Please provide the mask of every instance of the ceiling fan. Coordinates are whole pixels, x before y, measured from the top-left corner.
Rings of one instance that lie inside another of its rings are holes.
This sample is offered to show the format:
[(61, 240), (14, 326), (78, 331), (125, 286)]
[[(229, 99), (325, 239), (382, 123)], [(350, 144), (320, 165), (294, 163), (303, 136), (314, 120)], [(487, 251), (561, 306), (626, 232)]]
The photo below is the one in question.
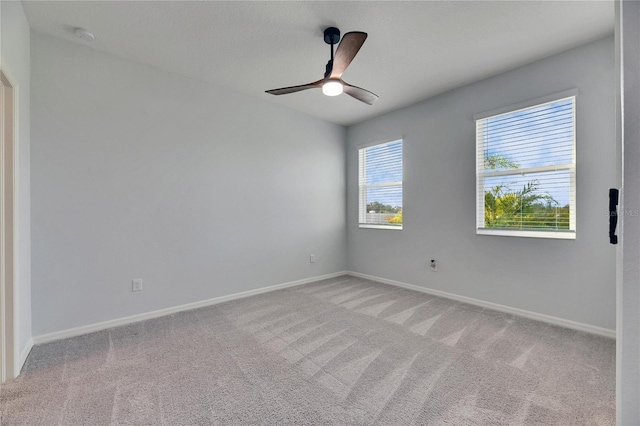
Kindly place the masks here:
[[(367, 33), (361, 32), (349, 32), (345, 34), (340, 41), (340, 32), (338, 28), (330, 27), (324, 30), (324, 42), (331, 45), (331, 59), (328, 61), (323, 79), (307, 84), (276, 89), (265, 91), (274, 95), (280, 95), (298, 92), (303, 90), (321, 88), (324, 94), (328, 96), (337, 96), (344, 92), (354, 98), (370, 105), (379, 97), (375, 94), (362, 88), (348, 84), (341, 77), (367, 38)], [(334, 56), (334, 46), (339, 40), (340, 42), (337, 48)]]

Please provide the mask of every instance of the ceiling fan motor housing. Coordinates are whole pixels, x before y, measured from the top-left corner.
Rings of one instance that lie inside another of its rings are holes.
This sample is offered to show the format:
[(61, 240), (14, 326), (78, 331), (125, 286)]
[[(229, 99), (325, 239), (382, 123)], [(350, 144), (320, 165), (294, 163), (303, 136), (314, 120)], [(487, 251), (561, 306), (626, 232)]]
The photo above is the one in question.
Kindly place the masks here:
[(324, 39), (325, 43), (330, 44), (337, 44), (340, 40), (340, 30), (337, 28), (333, 27), (329, 27), (324, 30)]

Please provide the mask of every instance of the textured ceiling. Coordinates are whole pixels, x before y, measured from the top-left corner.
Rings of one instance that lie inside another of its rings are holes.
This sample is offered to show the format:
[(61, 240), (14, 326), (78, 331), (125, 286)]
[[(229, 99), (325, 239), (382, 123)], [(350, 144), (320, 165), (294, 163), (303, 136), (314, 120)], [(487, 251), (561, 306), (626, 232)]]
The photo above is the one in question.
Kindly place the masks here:
[[(454, 88), (491, 76), (613, 33), (614, 25), (614, 3), (610, 1), (462, 1), (323, 2), (311, 1), (288, 2), (272, 1), (247, 2), (95, 1), (23, 1), (30, 25), (34, 31), (59, 37), (197, 79), (206, 81), (336, 123), (347, 125), (405, 106)], [(265, 94), (264, 90), (307, 83), (322, 78), (330, 50), (323, 40), (323, 29), (329, 26), (337, 26), (342, 32), (363, 31), (370, 35), (343, 78), (350, 83), (365, 88), (381, 96), (372, 107), (345, 95), (330, 98), (315, 90), (280, 96)], [(83, 27), (95, 33), (96, 40), (89, 43), (74, 36), (73, 27)]]

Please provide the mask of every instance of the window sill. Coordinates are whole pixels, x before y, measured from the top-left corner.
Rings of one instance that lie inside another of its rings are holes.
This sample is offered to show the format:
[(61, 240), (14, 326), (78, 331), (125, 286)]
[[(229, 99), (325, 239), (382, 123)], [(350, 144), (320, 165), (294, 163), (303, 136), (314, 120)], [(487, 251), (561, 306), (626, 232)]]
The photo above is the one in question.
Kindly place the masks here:
[(563, 239), (576, 240), (576, 231), (548, 231), (526, 230), (495, 229), (478, 228), (476, 232), (479, 235), (509, 236), (514, 237), (542, 238), (551, 239)]
[(402, 230), (403, 228), (402, 226), (398, 226), (380, 225), (360, 224), (359, 223), (359, 228), (375, 229), (394, 230)]

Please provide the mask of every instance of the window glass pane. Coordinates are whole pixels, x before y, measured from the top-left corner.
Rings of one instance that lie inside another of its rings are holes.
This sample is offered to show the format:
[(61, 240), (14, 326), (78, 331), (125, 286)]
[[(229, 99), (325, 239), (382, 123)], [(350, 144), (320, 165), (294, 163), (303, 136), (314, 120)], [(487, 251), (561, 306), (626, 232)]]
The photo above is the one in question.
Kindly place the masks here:
[(360, 225), (392, 227), (402, 229), (402, 140), (399, 140), (360, 149), (359, 154), (360, 193), (359, 198), (359, 219)]
[(367, 170), (366, 181), (366, 185), (378, 184), (388, 182), (402, 182), (402, 141), (396, 141), (366, 148), (366, 172)]
[(570, 226), (570, 207), (573, 201), (570, 189), (570, 170), (557, 171), (506, 176), (488, 177), (484, 179), (484, 215), (486, 228), (536, 229), (553, 230), (568, 230)]
[(485, 169), (498, 170), (505, 170), (513, 168), (527, 168), (561, 164), (571, 164), (573, 157), (573, 98), (564, 100), (490, 118), (482, 120), (482, 141), (484, 148), (485, 160)]
[[(477, 162), (477, 225), (479, 230), (514, 230), (510, 233), (501, 231), (499, 235), (509, 235), (526, 236), (515, 230), (545, 231), (544, 236), (552, 235), (556, 231), (575, 231), (575, 97), (563, 99), (478, 120), (476, 124)], [(557, 238), (568, 238), (565, 233)]]

